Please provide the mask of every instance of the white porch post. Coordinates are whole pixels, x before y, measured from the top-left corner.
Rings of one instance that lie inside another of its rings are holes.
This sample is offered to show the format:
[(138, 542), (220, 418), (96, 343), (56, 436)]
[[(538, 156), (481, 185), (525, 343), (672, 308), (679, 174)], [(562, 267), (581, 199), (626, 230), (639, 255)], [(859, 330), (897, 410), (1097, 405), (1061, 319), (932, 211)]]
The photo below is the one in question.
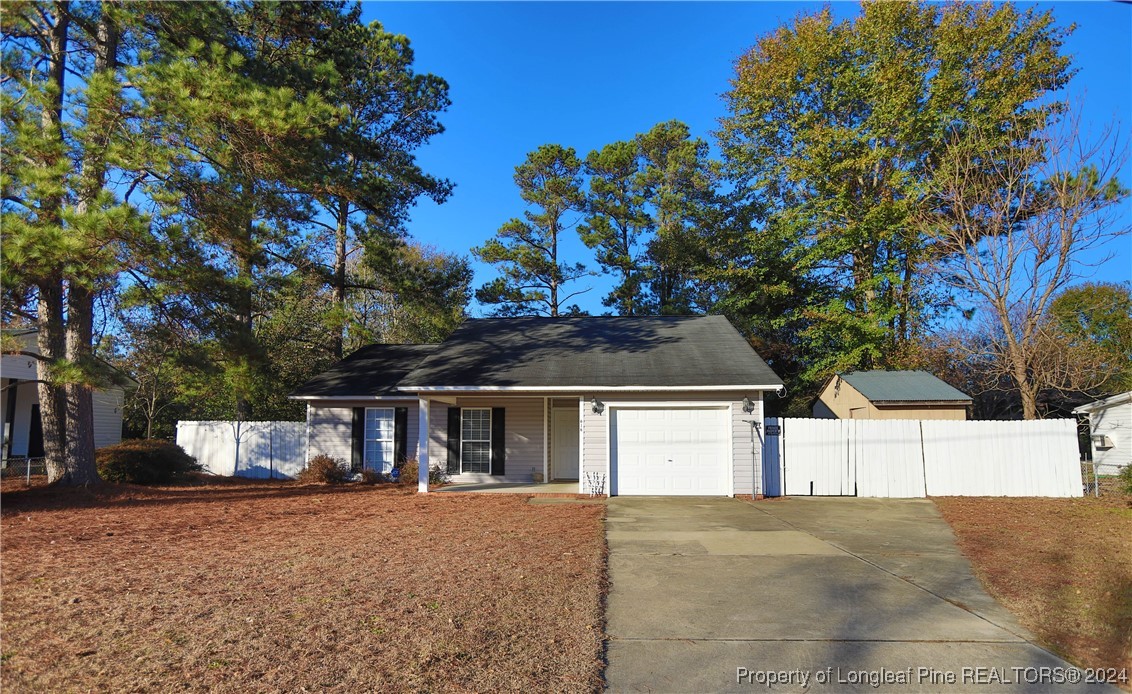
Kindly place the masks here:
[(549, 475), (549, 450), (548, 446), (549, 434), (549, 397), (543, 397), (543, 450), (543, 482), (546, 483), (550, 482)]
[(418, 493), (428, 493), (428, 485), (430, 465), (428, 451), (430, 420), (430, 399), (423, 397), (418, 397), (419, 416), (418, 456)]

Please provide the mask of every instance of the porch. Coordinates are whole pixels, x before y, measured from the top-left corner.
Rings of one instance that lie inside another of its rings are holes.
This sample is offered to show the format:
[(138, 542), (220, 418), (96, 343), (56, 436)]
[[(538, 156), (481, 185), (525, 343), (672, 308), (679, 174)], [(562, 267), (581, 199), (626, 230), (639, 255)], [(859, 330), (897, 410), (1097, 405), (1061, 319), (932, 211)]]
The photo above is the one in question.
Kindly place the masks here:
[(580, 433), (587, 402), (577, 394), (477, 394), (420, 396), (418, 403), (418, 459), (445, 470), (452, 484), (445, 490), (543, 494), (578, 494), (580, 489)]
[(580, 493), (580, 486), (578, 481), (553, 481), (546, 483), (457, 483), (433, 490), (438, 493), (499, 493), (533, 495), (549, 495), (556, 496), (563, 495), (572, 496)]

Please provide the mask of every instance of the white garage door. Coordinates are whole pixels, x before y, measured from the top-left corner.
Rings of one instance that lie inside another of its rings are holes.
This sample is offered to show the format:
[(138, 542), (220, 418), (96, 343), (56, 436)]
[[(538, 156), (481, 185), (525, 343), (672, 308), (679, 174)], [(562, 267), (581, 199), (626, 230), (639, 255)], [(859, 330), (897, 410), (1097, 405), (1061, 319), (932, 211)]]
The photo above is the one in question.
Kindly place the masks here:
[(611, 415), (611, 494), (619, 495), (729, 495), (727, 410), (718, 408), (615, 408)]

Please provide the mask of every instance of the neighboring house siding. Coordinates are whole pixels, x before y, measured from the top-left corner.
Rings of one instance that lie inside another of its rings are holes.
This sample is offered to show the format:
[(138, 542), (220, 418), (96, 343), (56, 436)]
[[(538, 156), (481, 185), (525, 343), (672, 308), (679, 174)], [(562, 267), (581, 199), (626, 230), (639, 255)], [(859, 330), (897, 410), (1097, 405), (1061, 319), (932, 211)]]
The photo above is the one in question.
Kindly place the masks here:
[[(677, 392), (658, 394), (600, 393), (586, 394), (581, 411), (583, 418), (581, 447), (582, 451), (581, 472), (584, 487), (587, 473), (608, 476), (609, 433), (608, 429), (609, 407), (600, 414), (593, 413), (590, 401), (595, 397), (604, 402), (630, 403), (685, 402), (725, 402), (731, 404), (732, 432), (732, 454), (735, 494), (752, 494), (753, 467), (761, 464), (761, 443), (757, 436), (753, 452), (751, 441), (751, 424), (745, 420), (763, 421), (763, 405), (761, 392), (744, 393), (726, 392)], [(742, 410), (742, 399), (745, 394), (757, 405), (750, 416)], [(604, 492), (609, 493), (609, 480), (606, 476)], [(589, 493), (587, 488), (582, 488), (582, 493)]]
[(17, 390), (12, 436), (11, 455), (16, 456), (25, 456), (28, 452), (32, 408), (38, 401), (38, 386), (34, 383), (21, 383), (16, 386)]
[[(38, 379), (37, 362), (35, 358), (22, 355), (7, 354), (0, 357), (0, 374), (6, 379), (33, 380)], [(33, 345), (25, 351), (37, 351)]]
[(1092, 433), (1107, 435), (1113, 440), (1114, 447), (1107, 449), (1098, 449), (1093, 443), (1093, 459), (1095, 464), (1102, 467), (1097, 471), (1101, 474), (1115, 474), (1121, 466), (1132, 464), (1132, 416), (1132, 403), (1123, 403), (1091, 413), (1090, 417)]
[[(501, 477), (484, 474), (460, 474), (452, 476), (453, 482), (502, 482), (531, 483), (533, 472), (543, 472), (543, 397), (497, 397), (457, 397), (455, 407), (503, 407), (505, 411), (506, 446), (505, 475)], [(447, 410), (454, 405), (432, 400), (430, 408), (429, 458), (431, 467), (447, 468)]]
[(124, 401), (124, 393), (121, 389), (113, 388), (106, 390), (96, 390), (93, 394), (93, 412), (94, 440), (96, 448), (112, 445), (120, 442), (122, 437), (122, 409)]
[(312, 401), (310, 405), (310, 420), (308, 458), (323, 454), (350, 463), (352, 455), (352, 408), (357, 407), (408, 407), (406, 434), (408, 456), (415, 457), (419, 431), (418, 404), (416, 400), (377, 402), (371, 401)]

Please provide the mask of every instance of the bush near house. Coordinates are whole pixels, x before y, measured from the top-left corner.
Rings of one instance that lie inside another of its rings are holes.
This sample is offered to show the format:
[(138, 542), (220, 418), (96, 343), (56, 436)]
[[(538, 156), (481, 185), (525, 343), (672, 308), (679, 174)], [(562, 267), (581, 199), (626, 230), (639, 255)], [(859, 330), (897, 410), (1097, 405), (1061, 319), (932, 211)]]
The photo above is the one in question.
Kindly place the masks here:
[[(399, 466), (400, 472), (400, 476), (399, 480), (401, 484), (409, 484), (416, 485), (418, 481), (419, 467), (417, 458), (415, 456), (409, 458)], [(429, 470), (429, 485), (438, 485), (447, 484), (450, 480), (446, 471), (438, 467), (434, 467)]]
[(344, 461), (324, 454), (319, 454), (310, 459), (306, 468), (296, 475), (296, 479), (302, 483), (314, 483), (337, 484), (345, 482), (350, 478), (351, 473)]
[(1122, 468), (1118, 476), (1118, 487), (1123, 494), (1128, 495), (1132, 495), (1132, 465), (1128, 465)]
[(200, 471), (202, 467), (178, 445), (169, 441), (152, 439), (134, 439), (98, 449), (96, 453), (96, 463), (100, 477), (110, 482), (144, 484), (169, 484), (189, 473)]

